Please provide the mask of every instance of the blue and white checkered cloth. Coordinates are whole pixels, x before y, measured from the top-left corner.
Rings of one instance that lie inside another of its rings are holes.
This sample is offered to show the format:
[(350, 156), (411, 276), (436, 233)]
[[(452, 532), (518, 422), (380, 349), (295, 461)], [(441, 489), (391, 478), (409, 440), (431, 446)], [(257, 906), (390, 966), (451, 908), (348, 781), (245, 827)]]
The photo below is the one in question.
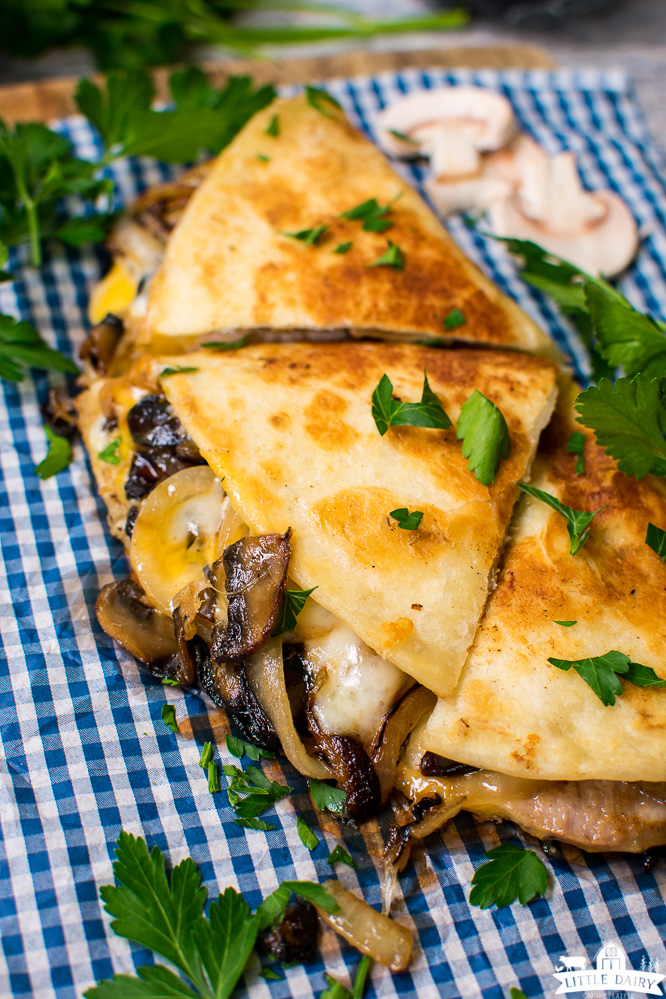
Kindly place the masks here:
[[(0, 543), (1, 549), (0, 780), (0, 996), (73, 999), (94, 981), (151, 959), (111, 933), (99, 899), (99, 886), (112, 881), (111, 854), (121, 828), (141, 835), (167, 852), (173, 864), (192, 854), (212, 895), (232, 884), (255, 905), (285, 878), (322, 879), (330, 873), (325, 857), (341, 834), (358, 863), (358, 872), (344, 868), (339, 876), (373, 905), (380, 906), (381, 840), (386, 824), (370, 823), (364, 834), (314, 813), (303, 779), (285, 766), (282, 773), (297, 793), (277, 806), (278, 831), (256, 833), (235, 826), (224, 794), (211, 795), (198, 761), (201, 741), (211, 737), (204, 704), (197, 696), (166, 687), (139, 672), (136, 663), (100, 630), (93, 610), (100, 586), (128, 572), (120, 544), (110, 536), (81, 445), (69, 470), (42, 483), (32, 471), (46, 450), (38, 407), (51, 384), (63, 389), (64, 375), (35, 373), (20, 385), (3, 383), (0, 413)], [(426, 853), (401, 876), (394, 914), (415, 929), (419, 944), (410, 970), (396, 976), (375, 967), (367, 996), (431, 999), (457, 996), (505, 999), (511, 986), (520, 986), (530, 999), (555, 994), (554, 968), (561, 954), (594, 956), (601, 944), (619, 939), (635, 969), (643, 959), (666, 963), (666, 871), (662, 863), (646, 874), (639, 857), (586, 855), (565, 847), (563, 859), (549, 859), (550, 885), (547, 896), (529, 905), (483, 911), (468, 904), (470, 880), (485, 851), (503, 839), (528, 841), (511, 826), (482, 823), (465, 814), (428, 842)], [(412, 71), (326, 83), (353, 119), (372, 136), (377, 110), (403, 92), (447, 82), (475, 83), (501, 90), (510, 99), (523, 127), (549, 150), (573, 149), (586, 185), (616, 189), (628, 202), (641, 227), (642, 252), (621, 288), (636, 306), (666, 320), (666, 198), (643, 119), (622, 74)], [(0, 310), (33, 322), (56, 347), (75, 357), (85, 333), (87, 297), (103, 266), (102, 253), (56, 249), (37, 273), (18, 255), (11, 265), (19, 280), (0, 287)], [(464, 250), (571, 352), (580, 373), (586, 368), (580, 343), (549, 302), (523, 283), (502, 245), (466, 228), (456, 217), (449, 227)], [(324, 987), (324, 970), (345, 980), (357, 961), (357, 953), (327, 932), (318, 961), (286, 970), (284, 982), (264, 982), (254, 957), (245, 972), (244, 987), (256, 999), (318, 996)], [(123, 204), (147, 186), (170, 175), (167, 167), (147, 160), (118, 163), (112, 170)], [(198, 717), (197, 740), (176, 739), (159, 719), (164, 701), (174, 702), (179, 716)], [(94, 153), (95, 138), (81, 117), (58, 123), (83, 157)], [(295, 811), (316, 828), (319, 818), (322, 842), (311, 855), (296, 834)], [(401, 165), (404, 175), (419, 183), (422, 171)]]

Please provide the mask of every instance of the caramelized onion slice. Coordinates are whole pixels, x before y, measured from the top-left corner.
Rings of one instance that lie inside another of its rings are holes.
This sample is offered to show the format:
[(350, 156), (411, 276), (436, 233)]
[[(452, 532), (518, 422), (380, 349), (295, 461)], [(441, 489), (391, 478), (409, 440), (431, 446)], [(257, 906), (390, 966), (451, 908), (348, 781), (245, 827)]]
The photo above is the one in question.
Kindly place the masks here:
[(378, 777), (362, 744), (353, 738), (325, 732), (319, 727), (310, 703), (307, 710), (308, 727), (314, 737), (318, 751), (325, 757), (335, 778), (346, 793), (346, 809), (349, 815), (358, 822), (362, 822), (374, 815), (380, 807), (380, 787)]
[(164, 614), (171, 614), (173, 598), (188, 584), (196, 580), (205, 580), (205, 568), (213, 563), (219, 553), (218, 536), (227, 500), (219, 480), (207, 465), (183, 468), (156, 486), (142, 505), (132, 533), (130, 555), (132, 567), (149, 600)]
[(318, 908), (318, 912), (327, 924), (362, 953), (368, 955), (375, 961), (395, 971), (402, 971), (409, 965), (413, 943), (413, 935), (411, 930), (377, 911), (345, 888), (337, 881), (330, 879), (324, 883), (327, 893), (339, 904), (339, 912), (332, 914)]
[(268, 716), (280, 740), (284, 754), (292, 765), (303, 775), (319, 779), (330, 779), (333, 775), (328, 767), (321, 761), (309, 755), (295, 727), (285, 681), (281, 637), (272, 638), (244, 663), (251, 688)]
[(387, 714), (377, 747), (372, 756), (372, 763), (379, 779), (382, 804), (385, 803), (395, 782), (397, 764), (401, 748), (407, 737), (417, 724), (426, 711), (431, 711), (436, 702), (436, 696), (424, 687), (418, 686), (408, 692)]
[(228, 606), (226, 625), (215, 628), (211, 654), (219, 663), (242, 659), (251, 655), (269, 638), (276, 621), (286, 584), (288, 567), (291, 554), (290, 535), (288, 530), (285, 535), (271, 534), (243, 538), (226, 548), (222, 557)]
[(141, 662), (152, 667), (158, 667), (177, 654), (178, 650), (172, 619), (158, 612), (147, 600), (139, 585), (131, 580), (122, 580), (105, 585), (96, 600), (96, 614), (101, 627), (110, 636)]

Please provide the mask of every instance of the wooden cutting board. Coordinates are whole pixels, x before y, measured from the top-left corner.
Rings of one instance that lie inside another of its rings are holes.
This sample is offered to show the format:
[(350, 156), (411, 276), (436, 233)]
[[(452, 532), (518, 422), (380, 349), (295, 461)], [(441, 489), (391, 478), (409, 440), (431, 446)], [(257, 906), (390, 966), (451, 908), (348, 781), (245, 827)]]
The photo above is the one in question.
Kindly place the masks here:
[[(258, 83), (301, 83), (341, 76), (348, 76), (414, 67), (479, 68), (552, 69), (556, 65), (546, 51), (536, 46), (506, 46), (486, 46), (448, 47), (396, 52), (372, 52), (357, 50), (329, 55), (285, 60), (237, 60), (204, 63), (203, 67), (215, 84), (220, 85), (229, 74), (251, 74)], [(76, 78), (59, 78), (0, 87), (0, 116), (9, 124), (24, 120), (44, 121), (69, 115), (75, 111), (73, 96)], [(166, 97), (167, 69), (157, 69), (155, 75), (158, 97)]]

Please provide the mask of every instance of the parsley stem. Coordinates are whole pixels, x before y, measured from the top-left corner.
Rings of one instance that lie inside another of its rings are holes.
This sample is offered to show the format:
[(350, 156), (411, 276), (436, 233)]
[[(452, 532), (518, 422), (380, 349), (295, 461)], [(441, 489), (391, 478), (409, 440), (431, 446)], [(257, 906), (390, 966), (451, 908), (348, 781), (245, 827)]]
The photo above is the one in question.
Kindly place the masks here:
[(372, 959), (368, 955), (364, 955), (361, 960), (355, 976), (353, 987), (352, 999), (362, 999), (365, 990), (366, 980), (372, 963)]
[(41, 267), (42, 259), (39, 221), (36, 203), (30, 195), (25, 185), (23, 178), (17, 170), (13, 170), (14, 174), (17, 190), (25, 208), (30, 239), (31, 255), (31, 261), (34, 267)]
[(208, 763), (207, 767), (208, 779), (208, 788), (209, 792), (214, 793), (219, 792), (220, 788), (219, 781), (219, 768), (217, 762), (213, 761)]
[(201, 768), (206, 769), (211, 761), (213, 756), (213, 747), (211, 742), (206, 742), (202, 750), (199, 763)]

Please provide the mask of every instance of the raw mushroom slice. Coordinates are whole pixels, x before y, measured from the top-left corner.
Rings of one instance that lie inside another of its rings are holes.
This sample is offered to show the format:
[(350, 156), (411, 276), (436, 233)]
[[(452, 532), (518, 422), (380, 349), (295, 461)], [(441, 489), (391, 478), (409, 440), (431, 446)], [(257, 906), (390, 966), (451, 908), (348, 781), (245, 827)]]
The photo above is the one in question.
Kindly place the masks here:
[(385, 109), (378, 118), (379, 142), (383, 149), (391, 155), (400, 158), (430, 157), (433, 175), (439, 180), (469, 178), (481, 174), (481, 153), (503, 148), (515, 136), (516, 124), (512, 108), (508, 100), (501, 95), (485, 88), (468, 86), (457, 86), (414, 93), (399, 100)]
[(173, 599), (187, 584), (197, 580), (205, 580), (205, 569), (216, 560), (221, 550), (220, 533), (228, 500), (218, 479), (208, 466), (199, 465), (180, 470), (155, 487), (141, 507), (132, 534), (130, 549), (130, 561), (135, 574), (151, 603), (164, 614), (172, 614)]
[(525, 160), (522, 182), (518, 190), (507, 197), (494, 200), (489, 207), (491, 226), (498, 235), (533, 241), (555, 255), (570, 261), (587, 273), (612, 277), (625, 269), (634, 257), (638, 246), (638, 226), (624, 201), (612, 191), (586, 191), (582, 186), (573, 153), (565, 152), (552, 157), (535, 155)]

